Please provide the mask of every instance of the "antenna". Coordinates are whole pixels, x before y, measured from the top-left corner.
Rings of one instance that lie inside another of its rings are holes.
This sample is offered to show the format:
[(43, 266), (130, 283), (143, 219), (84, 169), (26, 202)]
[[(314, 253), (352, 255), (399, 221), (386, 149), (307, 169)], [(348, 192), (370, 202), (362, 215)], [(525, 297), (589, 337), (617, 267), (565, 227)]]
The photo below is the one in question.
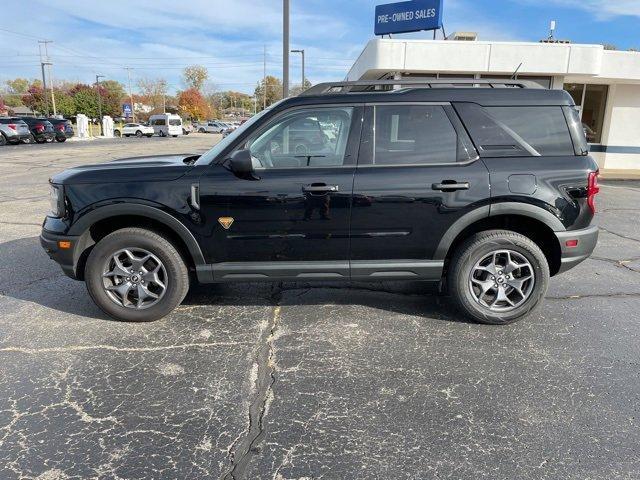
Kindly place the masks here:
[(550, 23), (550, 30), (548, 38), (548, 40), (554, 40), (555, 38), (554, 33), (555, 35), (556, 25), (556, 21), (554, 20), (553, 19)]
[(518, 72), (520, 69), (522, 65), (522, 62), (521, 62), (516, 69), (510, 78), (512, 80), (516, 79)]

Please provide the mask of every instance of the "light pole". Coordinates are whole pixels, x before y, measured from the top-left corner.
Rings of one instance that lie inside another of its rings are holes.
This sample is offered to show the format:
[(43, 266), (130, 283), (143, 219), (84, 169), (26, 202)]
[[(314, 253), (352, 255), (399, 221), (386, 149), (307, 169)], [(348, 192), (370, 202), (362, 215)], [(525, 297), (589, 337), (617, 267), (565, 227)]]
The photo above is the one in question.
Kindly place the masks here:
[(98, 107), (99, 119), (100, 133), (102, 137), (104, 135), (102, 123), (102, 104), (101, 100), (100, 83), (99, 84), (100, 78), (104, 78), (104, 75), (96, 75), (96, 87), (98, 98)]
[(289, 95), (289, 4), (289, 0), (283, 0), (283, 98), (287, 98)]
[(301, 68), (302, 72), (301, 91), (301, 92), (304, 91), (305, 87), (305, 50), (303, 49), (295, 49), (290, 51), (293, 53), (300, 53), (301, 55), (302, 64)]
[(133, 99), (132, 95), (131, 82), (131, 77), (130, 75), (131, 67), (125, 67), (126, 71), (127, 69), (128, 81), (129, 93), (131, 110), (132, 120), (134, 123), (135, 121), (135, 115)]

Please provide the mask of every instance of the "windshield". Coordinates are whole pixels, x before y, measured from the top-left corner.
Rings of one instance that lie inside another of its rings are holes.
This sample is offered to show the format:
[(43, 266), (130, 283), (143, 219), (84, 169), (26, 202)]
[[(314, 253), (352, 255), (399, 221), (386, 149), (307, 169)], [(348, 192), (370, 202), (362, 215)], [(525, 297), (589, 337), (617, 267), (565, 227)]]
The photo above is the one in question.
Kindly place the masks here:
[(196, 165), (204, 165), (209, 164), (224, 150), (230, 145), (261, 118), (275, 107), (279, 102), (277, 102), (261, 112), (255, 115), (227, 136), (225, 137), (210, 150), (203, 154), (196, 163)]
[(169, 121), (169, 125), (172, 126), (180, 126), (182, 123), (180, 119), (170, 119)]

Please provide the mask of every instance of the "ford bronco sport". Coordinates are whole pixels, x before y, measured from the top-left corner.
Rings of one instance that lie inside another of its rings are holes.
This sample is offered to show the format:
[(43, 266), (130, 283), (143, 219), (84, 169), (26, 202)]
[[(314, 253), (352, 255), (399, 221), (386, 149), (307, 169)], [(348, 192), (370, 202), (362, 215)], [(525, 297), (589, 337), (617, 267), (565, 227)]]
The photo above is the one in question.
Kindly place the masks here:
[(259, 113), (203, 155), (134, 158), (69, 169), (51, 178), (51, 212), (44, 221), (40, 243), (70, 277), (85, 281), (91, 297), (104, 312), (120, 320), (151, 321), (167, 315), (183, 300), (191, 282), (314, 280), (420, 280), (440, 282), (463, 314), (482, 323), (505, 324), (523, 317), (542, 302), (550, 276), (562, 273), (587, 258), (595, 247), (598, 231), (592, 224), (599, 167), (588, 154), (587, 142), (570, 95), (560, 90), (546, 90), (522, 81), (487, 80), (447, 81), (364, 81), (321, 84)]

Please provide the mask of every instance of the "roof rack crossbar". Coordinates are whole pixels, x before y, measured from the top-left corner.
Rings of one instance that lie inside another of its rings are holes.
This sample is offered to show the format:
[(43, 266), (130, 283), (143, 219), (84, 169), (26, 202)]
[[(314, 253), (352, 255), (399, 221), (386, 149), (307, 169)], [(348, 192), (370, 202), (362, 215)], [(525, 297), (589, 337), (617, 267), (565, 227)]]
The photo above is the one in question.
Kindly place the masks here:
[(450, 85), (451, 87), (485, 85), (491, 88), (502, 88), (506, 87), (519, 88), (544, 88), (536, 82), (526, 80), (498, 79), (485, 78), (481, 79), (471, 79), (467, 78), (461, 79), (449, 78), (447, 79), (433, 79), (369, 80), (329, 82), (317, 84), (301, 93), (301, 96), (350, 93), (354, 87), (367, 87), (390, 86), (404, 86), (404, 88), (433, 88), (434, 85)]

